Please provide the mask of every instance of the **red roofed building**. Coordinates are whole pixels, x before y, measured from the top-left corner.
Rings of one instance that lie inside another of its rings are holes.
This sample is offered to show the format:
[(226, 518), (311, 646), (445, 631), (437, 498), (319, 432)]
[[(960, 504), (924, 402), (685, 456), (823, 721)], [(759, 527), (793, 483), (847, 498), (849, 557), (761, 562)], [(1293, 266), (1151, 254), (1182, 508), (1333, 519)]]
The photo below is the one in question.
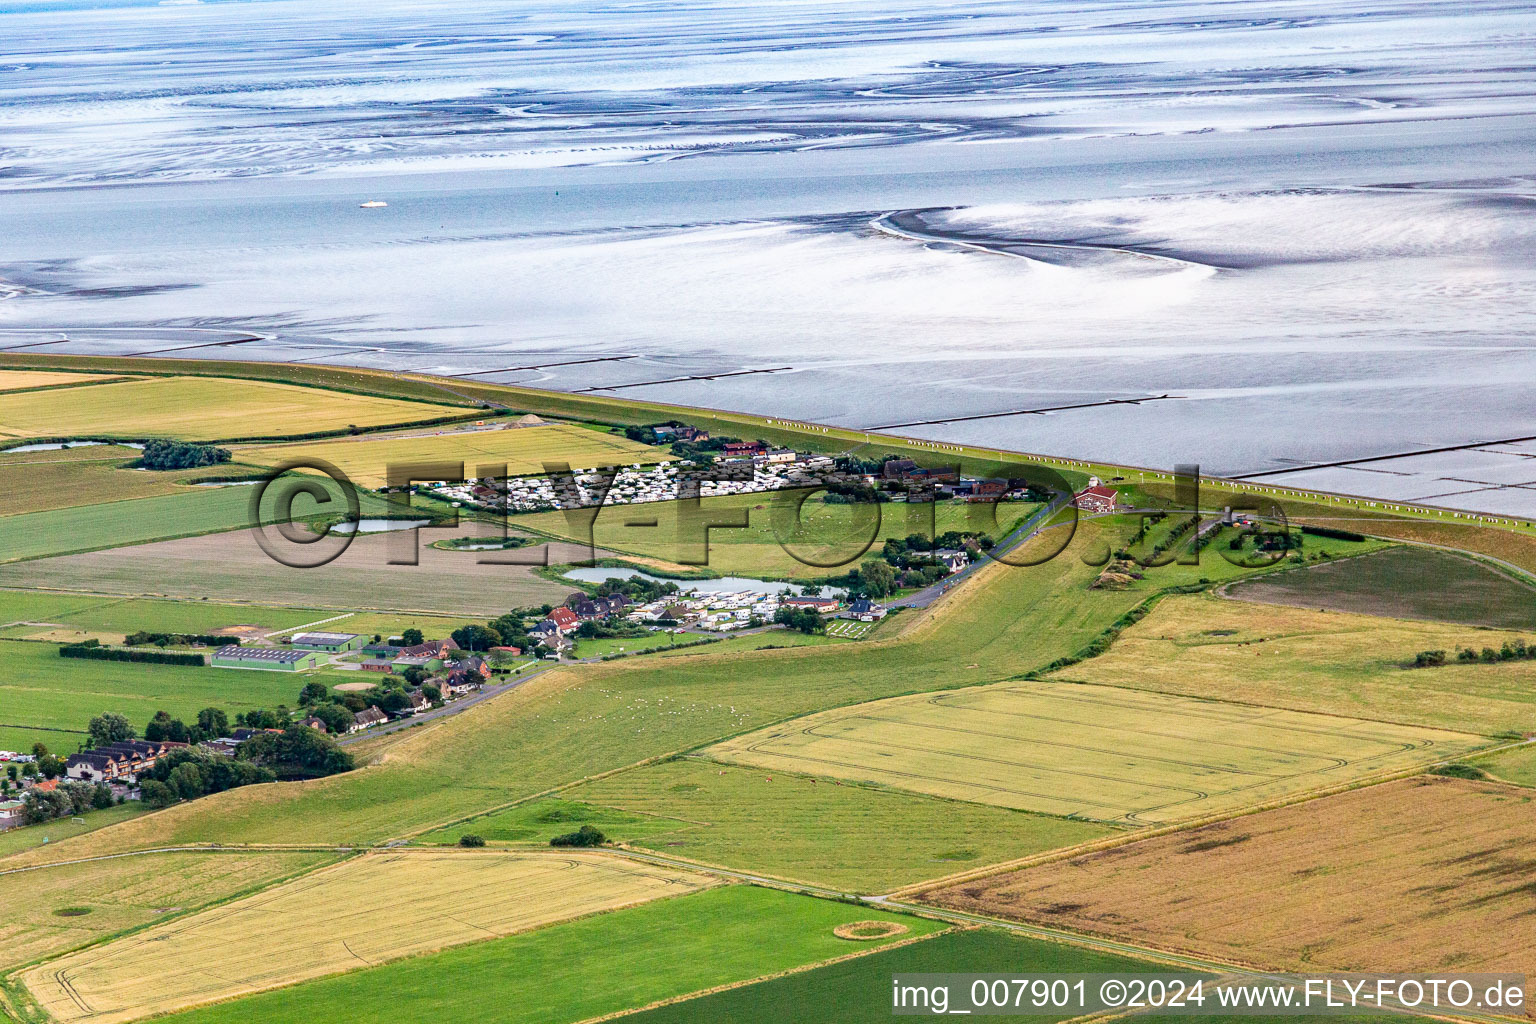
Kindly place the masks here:
[(554, 624), (558, 632), (562, 635), (575, 629), (581, 621), (577, 614), (567, 607), (557, 607), (550, 612), (547, 619)]
[(1093, 514), (1112, 513), (1116, 507), (1117, 491), (1096, 481), (1074, 496), (1074, 505), (1082, 512)]

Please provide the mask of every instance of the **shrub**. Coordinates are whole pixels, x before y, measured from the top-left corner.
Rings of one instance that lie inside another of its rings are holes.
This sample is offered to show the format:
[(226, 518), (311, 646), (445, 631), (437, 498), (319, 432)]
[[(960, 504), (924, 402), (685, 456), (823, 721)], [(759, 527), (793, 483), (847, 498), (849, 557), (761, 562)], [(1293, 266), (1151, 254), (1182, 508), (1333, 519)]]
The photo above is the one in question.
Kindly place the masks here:
[(550, 846), (561, 847), (594, 847), (602, 845), (606, 840), (605, 834), (591, 825), (587, 824), (580, 827), (577, 831), (555, 836), (550, 841)]
[(465, 834), (458, 839), (458, 846), (469, 848), (479, 848), (485, 846), (485, 839), (479, 835), (471, 834)]
[(1429, 650), (1420, 652), (1414, 657), (1413, 667), (1419, 668), (1440, 666), (1446, 663), (1447, 658), (1445, 650)]
[(1456, 763), (1434, 767), (1429, 774), (1446, 777), (1471, 780), (1479, 780), (1488, 778), (1486, 773), (1473, 765)]

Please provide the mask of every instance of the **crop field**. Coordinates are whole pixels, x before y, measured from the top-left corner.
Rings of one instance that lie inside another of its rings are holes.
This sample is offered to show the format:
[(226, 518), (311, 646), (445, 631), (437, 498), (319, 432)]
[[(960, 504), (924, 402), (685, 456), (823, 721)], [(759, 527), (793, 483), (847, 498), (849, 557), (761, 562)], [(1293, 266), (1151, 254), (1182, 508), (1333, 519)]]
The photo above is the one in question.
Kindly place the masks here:
[(1501, 628), (1536, 630), (1536, 586), (1461, 554), (1413, 546), (1397, 546), (1359, 558), (1276, 574), (1232, 587), (1229, 593), (1240, 600)]
[(1479, 738), (1463, 734), (1087, 685), (1011, 682), (997, 685), (905, 697), (824, 712), (726, 741), (707, 750), (709, 756), (735, 763), (887, 785), (948, 798), (1123, 824), (1157, 824), (1241, 808), (1459, 754), (1480, 746)]
[[(0, 562), (5, 562), (130, 545), (167, 538), (232, 530), (249, 524), (250, 489), (245, 487), (187, 488), (178, 493), (0, 517)], [(74, 577), (60, 574), (42, 585), (76, 585)], [(47, 581), (47, 572), (39, 579)]]
[[(855, 643), (833, 641), (802, 648), (712, 654), (717, 644), (694, 649), (705, 653), (644, 656), (550, 672), (507, 694), (426, 727), (359, 745), (361, 755), (389, 754), (367, 770), (298, 785), (276, 784), (220, 794), (19, 858), (26, 863), (186, 842), (375, 842), (421, 834), (436, 826), (668, 752), (683, 751), (825, 708), (914, 692), (940, 678), (955, 684), (998, 682), (1031, 672), (1088, 643), (1145, 595), (1087, 589), (1095, 571), (1069, 555), (1029, 568), (986, 567), (932, 609), (905, 614), (886, 637)], [(1182, 567), (1169, 580), (1188, 580)]]
[[(562, 513), (539, 513), (512, 517), (513, 525), (557, 537), (591, 541), (600, 547), (680, 564), (703, 565), (719, 573), (766, 574), (776, 578), (807, 579), (845, 573), (865, 557), (877, 557), (885, 539), (957, 530), (983, 532), (1002, 537), (1039, 506), (1019, 501), (993, 505), (942, 502), (930, 506), (897, 504), (870, 505), (826, 504), (813, 495), (800, 509), (800, 528), (783, 544), (776, 533), (772, 513), (776, 503), (793, 502), (805, 489), (789, 489), (773, 492), (701, 498), (697, 503), (663, 502), (603, 507), (593, 522), (590, 537), (577, 537)], [(745, 527), (706, 527), (707, 523), (745, 521)], [(838, 564), (807, 564), (796, 552), (814, 562)]]
[[(1535, 635), (1435, 623), (1251, 603), (1201, 595), (1165, 597), (1143, 620), (1125, 631), (1107, 653), (1058, 671), (1051, 678), (1134, 688), (1313, 712), (1346, 715), (1483, 734), (1536, 732), (1536, 661), (1456, 664), (1458, 649), (1500, 648), (1507, 639), (1536, 643)], [(1442, 667), (1407, 669), (1418, 651), (1445, 650), (1451, 661)]]
[[(109, 710), (122, 713), (139, 729), (160, 709), (189, 721), (204, 707), (222, 707), (232, 718), (236, 712), (255, 707), (293, 706), (306, 677), (296, 673), (61, 658), (55, 645), (40, 642), (0, 641), (0, 656), (6, 669), (0, 676), (0, 703), (7, 726), (26, 728), (85, 730), (90, 718)], [(66, 747), (45, 739), (49, 747), (73, 754), (76, 735)]]
[(50, 388), (63, 385), (88, 384), (111, 379), (119, 379), (117, 375), (82, 373), (62, 371), (5, 369), (0, 371), (0, 392), (5, 392), (39, 388)]
[(6, 911), (0, 926), (0, 968), (13, 968), (47, 956), (55, 955), (130, 929), (140, 928), (322, 865), (337, 859), (335, 854), (288, 851), (256, 852), (173, 852), (51, 867), (36, 871), (0, 875), (0, 904)]
[(412, 1021), (416, 1024), (463, 1024), (493, 1020), (500, 1024), (570, 1024), (727, 984), (738, 983), (846, 955), (879, 949), (885, 942), (848, 942), (832, 935), (837, 925), (858, 920), (892, 920), (908, 926), (907, 938), (929, 934), (942, 927), (936, 922), (756, 887), (733, 885), (485, 942), (197, 1010), (169, 1019), (178, 1024), (292, 1024), (294, 1005), (304, 1005), (307, 1016), (339, 1024), (375, 1024), (382, 1020)]
[(119, 635), (140, 630), (171, 632), (204, 633), (228, 627), (254, 625), (271, 631), (301, 625), (329, 616), (325, 610), (247, 605), (223, 605), (199, 601), (181, 601), (15, 591), (0, 591), (0, 623), (55, 625), (87, 632)]
[(67, 401), (47, 391), (0, 394), (0, 437), (49, 437), (104, 436), (136, 438), (158, 436), (200, 440), (287, 436), (314, 432), (420, 421), (467, 412), (462, 408), (384, 398), (275, 383), (224, 378), (156, 377), (96, 384), (70, 389)]
[(1371, 787), (931, 892), (923, 899), (940, 905), (1098, 933), (1272, 968), (1318, 970), (1526, 972), (1536, 943), (1536, 892), (1532, 891), (1530, 850), (1536, 839), (1536, 793), (1496, 784), (1424, 777)]
[(231, 903), (32, 968), (21, 976), (31, 994), (55, 1020), (119, 1021), (181, 1008), (538, 927), (569, 918), (703, 889), (716, 883), (709, 878), (595, 854), (423, 853), (367, 854)]
[[(885, 951), (666, 1005), (625, 1018), (626, 1024), (778, 1024), (803, 1019), (807, 1006), (816, 1008), (818, 1018), (846, 1024), (889, 1024), (892, 1018), (891, 977), (898, 975), (950, 973), (1022, 974), (1103, 973), (1125, 976), (1163, 970), (1146, 961), (1013, 935), (997, 929), (983, 928), (949, 932)], [(1067, 1012), (1026, 1015), (999, 1014), (988, 1018), (1001, 1024), (1050, 1024), (1072, 1015)]]
[(646, 832), (632, 835), (619, 828), (617, 836), (637, 846), (704, 862), (863, 892), (884, 892), (922, 880), (1100, 838), (1113, 830), (1100, 824), (1065, 820), (1005, 809), (835, 783), (800, 775), (765, 772), (688, 758), (625, 772), (569, 790), (571, 797), (664, 818), (648, 818)]
[[(574, 588), (541, 578), (530, 566), (481, 563), (473, 554), (432, 548), (430, 541), (453, 531), (420, 530), (419, 563), (414, 566), (391, 564), (392, 540), (384, 535), (360, 535), (336, 560), (317, 568), (293, 568), (276, 563), (258, 544), (254, 535), (244, 531), (189, 537), (123, 549), (104, 550), (0, 567), (0, 585), (15, 587), (70, 587), (102, 594), (142, 595), (352, 611), (385, 610), (456, 616), (474, 615), (476, 622), (506, 612), (510, 607), (562, 602)], [(244, 497), (228, 510), (232, 528), (249, 522)], [(0, 543), (8, 525), (26, 517), (0, 518)], [(556, 547), (551, 559), (582, 556)], [(539, 552), (530, 547), (513, 553), (526, 558)], [(479, 528), (465, 525), (459, 535), (475, 533)], [(183, 499), (144, 499), (148, 502)]]
[(0, 476), (6, 482), (0, 493), (0, 516), (5, 516), (186, 491), (176, 480), (188, 476), (187, 472), (143, 472), (119, 467), (138, 455), (130, 449), (103, 446), (109, 451), (125, 452), (129, 454), (90, 460), (67, 458), (50, 461), (33, 460), (13, 462), (0, 456)]
[(464, 462), (466, 475), (475, 476), (480, 465), (505, 466), (510, 475), (543, 474), (546, 464), (567, 464), (572, 470), (674, 461), (668, 450), (640, 444), (624, 437), (570, 424), (549, 424), (535, 427), (448, 431), (386, 438), (337, 440), (241, 449), (241, 458), (270, 466), (298, 458), (315, 457), (334, 464), (358, 484), (374, 488), (385, 484), (388, 465), (426, 462)]

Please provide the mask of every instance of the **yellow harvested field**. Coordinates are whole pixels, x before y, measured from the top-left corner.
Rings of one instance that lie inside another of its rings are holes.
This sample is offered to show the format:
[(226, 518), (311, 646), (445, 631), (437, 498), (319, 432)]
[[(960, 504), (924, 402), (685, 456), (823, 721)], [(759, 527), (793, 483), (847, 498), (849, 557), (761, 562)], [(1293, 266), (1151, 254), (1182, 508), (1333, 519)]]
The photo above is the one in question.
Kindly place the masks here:
[(1457, 972), (1529, 972), (1536, 943), (1536, 897), (1531, 850), (1536, 844), (1536, 792), (1490, 783), (1423, 777), (1368, 788), (932, 891), (922, 899), (944, 906), (1121, 938), (1159, 948), (1186, 951), (1260, 967), (1310, 971)]
[(67, 400), (49, 391), (0, 394), (0, 437), (111, 436), (164, 436), (187, 440), (280, 436), (420, 421), (472, 412), (467, 408), (391, 399), (263, 381), (189, 377), (158, 377), (87, 385), (69, 390)]
[[(1342, 714), (1484, 734), (1536, 732), (1536, 660), (1464, 664), (1454, 663), (1458, 648), (1500, 648), (1507, 640), (1536, 644), (1533, 634), (1237, 601), (1196, 595), (1165, 598), (1146, 618), (1123, 633), (1107, 653), (1056, 672), (1054, 678), (1334, 714)], [(1407, 669), (1416, 653), (1428, 650), (1446, 650), (1452, 663), (1433, 668)]]
[(506, 466), (510, 476), (544, 473), (546, 464), (567, 464), (572, 470), (637, 463), (652, 464), (674, 459), (668, 451), (630, 441), (621, 434), (609, 434), (569, 424), (549, 424), (531, 427), (460, 430), (371, 439), (355, 439), (254, 447), (240, 451), (241, 459), (267, 465), (313, 456), (334, 464), (359, 484), (376, 487), (385, 483), (388, 465), (424, 462), (464, 462), (466, 475), (475, 476), (479, 466)]
[(0, 967), (8, 968), (73, 949), (115, 933), (144, 926), (336, 860), (334, 853), (286, 852), (178, 852), (133, 856), (61, 865), (35, 870), (0, 874)]
[(1011, 682), (947, 692), (894, 698), (820, 713), (739, 737), (708, 749), (709, 755), (728, 762), (887, 785), (943, 797), (1122, 824), (1153, 825), (1239, 809), (1461, 754), (1484, 744), (1477, 736), (1097, 686), (1031, 682)]
[(117, 375), (78, 373), (56, 371), (0, 370), (0, 392), (19, 390), (69, 384), (79, 384), (111, 379)]
[(579, 916), (717, 885), (708, 877), (641, 864), (602, 854), (540, 854), (395, 852), (364, 855), (246, 898), (33, 967), (21, 976), (29, 992), (54, 1020), (111, 1024), (511, 933)]

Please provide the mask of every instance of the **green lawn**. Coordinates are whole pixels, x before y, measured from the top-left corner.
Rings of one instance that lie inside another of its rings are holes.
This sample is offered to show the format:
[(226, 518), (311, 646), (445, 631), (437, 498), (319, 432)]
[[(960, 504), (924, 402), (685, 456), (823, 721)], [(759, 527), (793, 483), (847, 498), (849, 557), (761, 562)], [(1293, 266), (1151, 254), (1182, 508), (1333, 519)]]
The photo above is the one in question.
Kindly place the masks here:
[(1499, 778), (1525, 786), (1536, 786), (1536, 744), (1530, 744), (1484, 759), (1480, 759), (1475, 762), (1477, 766), (1486, 770)]
[(429, 845), (453, 845), (464, 835), (477, 835), (493, 844), (547, 846), (551, 838), (589, 824), (601, 830), (612, 842), (632, 842), (661, 833), (670, 833), (692, 824), (674, 818), (632, 813), (614, 808), (569, 799), (543, 799), (475, 818), (423, 835), (417, 842)]
[(1096, 839), (1114, 831), (1104, 826), (793, 775), (740, 768), (689, 758), (623, 773), (568, 791), (574, 799), (672, 818), (670, 829), (652, 823), (648, 832), (633, 836), (620, 831), (614, 836), (639, 846), (704, 862), (868, 893), (884, 892), (926, 879)]
[[(1110, 973), (1122, 975), (1163, 972), (1168, 969), (1145, 961), (1014, 935), (990, 928), (952, 932), (886, 951), (663, 1006), (624, 1018), (627, 1024), (775, 1024), (803, 1020), (836, 1021), (840, 1024), (886, 1024), (893, 1019), (892, 975), (936, 973), (976, 973), (1022, 975), (1069, 973)], [(988, 1016), (988, 1021), (1050, 1023), (1078, 1015), (1067, 1011), (1049, 1014)], [(950, 1001), (951, 1009), (969, 1004)]]
[(575, 657), (582, 658), (601, 657), (618, 653), (669, 647), (679, 643), (687, 643), (699, 638), (690, 634), (680, 634), (675, 637), (665, 632), (655, 632), (636, 637), (578, 640), (574, 650)]
[(140, 730), (156, 711), (163, 710), (186, 720), (203, 708), (216, 705), (233, 714), (251, 707), (294, 706), (306, 677), (295, 673), (61, 658), (55, 644), (0, 640), (0, 708), (8, 726), (85, 730), (90, 718), (105, 711), (121, 712)]
[(58, 819), (38, 825), (28, 826), (0, 832), (0, 858), (97, 830), (148, 812), (142, 803), (135, 801), (107, 809), (91, 811), (79, 817)]
[(566, 1024), (828, 959), (879, 943), (844, 941), (831, 934), (836, 925), (859, 920), (892, 920), (907, 925), (911, 935), (927, 934), (941, 927), (935, 922), (755, 887), (727, 886), (312, 982), (161, 1018), (179, 1024), (290, 1024), (296, 1006), (304, 1006), (304, 1017), (342, 1024), (396, 1020), (424, 1024)]
[[(1233, 588), (1232, 595), (1244, 600), (1508, 629), (1536, 629), (1536, 587), (1495, 567), (1460, 554), (1416, 546), (1399, 546), (1355, 560), (1284, 573)], [(1307, 536), (1309, 545), (1318, 539)]]

